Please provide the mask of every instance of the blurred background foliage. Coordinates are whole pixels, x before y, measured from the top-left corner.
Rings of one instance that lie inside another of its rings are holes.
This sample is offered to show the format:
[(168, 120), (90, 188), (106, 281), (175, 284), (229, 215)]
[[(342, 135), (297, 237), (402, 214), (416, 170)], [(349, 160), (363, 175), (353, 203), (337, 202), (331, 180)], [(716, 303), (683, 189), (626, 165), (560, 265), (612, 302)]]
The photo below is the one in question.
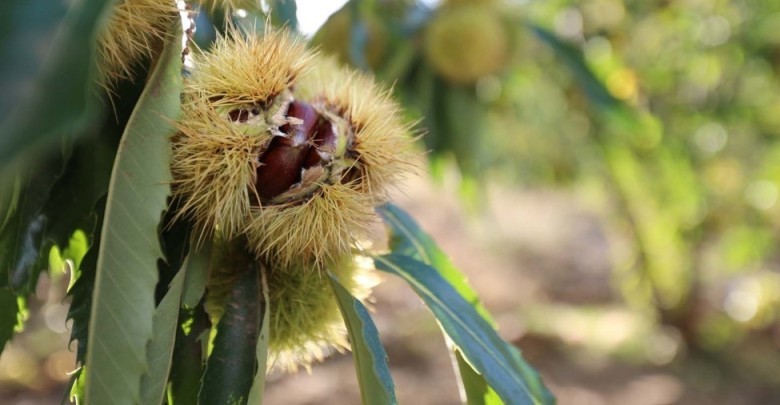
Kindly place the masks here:
[[(393, 86), (423, 124), (433, 174), (440, 176), (452, 164), (460, 171), (460, 186), (466, 201), (479, 211), (486, 183), (519, 188), (559, 187), (601, 198), (609, 208), (611, 225), (620, 228), (631, 242), (631, 251), (615, 264), (614, 284), (628, 304), (657, 314), (657, 322), (675, 327), (691, 349), (719, 350), (750, 332), (773, 332), (777, 326), (780, 282), (777, 269), (778, 185), (780, 178), (780, 84), (778, 80), (780, 3), (772, 1), (720, 1), (710, 0), (622, 2), (618, 0), (538, 1), (459, 0), (428, 4), (379, 0), (349, 2), (326, 22), (312, 42), (356, 67), (372, 71)], [(713, 288), (723, 297), (713, 301)]]
[(455, 168), (462, 201), (473, 215), (485, 215), (487, 189), (492, 185), (502, 188), (565, 190), (597, 207), (606, 225), (627, 242), (624, 250), (612, 255), (611, 285), (626, 306), (679, 343), (680, 352), (719, 359), (759, 340), (775, 363), (780, 339), (780, 277), (778, 264), (778, 186), (780, 182), (780, 62), (780, 3), (773, 1), (622, 1), (618, 0), (546, 1), (456, 0), (420, 3), (376, 0), (347, 2), (314, 36), (313, 43), (351, 65), (372, 72), (392, 86), (422, 123), (433, 176), (441, 181)]
[[(594, 214), (608, 240), (609, 271), (600, 294), (583, 293), (589, 284), (563, 272), (576, 272), (581, 256), (555, 262), (572, 264), (539, 277), (552, 279), (548, 299), (532, 301), (520, 309), (528, 335), (520, 344), (546, 379), (556, 369), (533, 357), (533, 339), (556, 340), (643, 366), (674, 365), (684, 375), (761, 387), (758, 399), (780, 396), (780, 257), (778, 253), (780, 210), (780, 2), (772, 0), (634, 0), (456, 0), (434, 1), (394, 0), (350, 0), (311, 36), (311, 45), (385, 81), (405, 104), (411, 119), (419, 119), (432, 177), (444, 189), (454, 184), (467, 217), (488, 235), (503, 227), (536, 229), (535, 217), (556, 236), (579, 226), (581, 219), (563, 215), (550, 218), (546, 206), (559, 204), (558, 200), (513, 205), (514, 200), (496, 201), (495, 188), (532, 194), (547, 189)], [(28, 354), (18, 347), (4, 355), (0, 378), (34, 386), (35, 379), (18, 371), (19, 361), (35, 358), (55, 377), (67, 366), (63, 352)], [(118, 134), (109, 109), (105, 109), (86, 134), (110, 131), (114, 135), (91, 147), (115, 148)], [(206, 44), (220, 29), (209, 22), (221, 19), (220, 10), (199, 17), (195, 41)], [(67, 225), (94, 226), (89, 204), (75, 204)], [(28, 305), (53, 313), (55, 300), (40, 290)], [(100, 186), (108, 173), (105, 162), (95, 162), (98, 171), (85, 167)], [(55, 153), (91, 153), (81, 142), (73, 151), (68, 144)], [(562, 242), (548, 254), (573, 255)], [(600, 246), (601, 241), (587, 234), (581, 244)], [(121, 122), (130, 113), (117, 105), (114, 112)], [(561, 394), (554, 378), (551, 387), (564, 404), (568, 396)], [(513, 272), (524, 273), (529, 266), (514, 263)], [(511, 247), (491, 246), (491, 252), (504, 252)], [(492, 290), (479, 290), (489, 304)], [(482, 273), (470, 273), (479, 288)], [(567, 362), (549, 355), (548, 362)], [(57, 235), (61, 247), (68, 235)], [(531, 207), (531, 212), (505, 214)], [(507, 217), (520, 220), (496, 224)], [(438, 194), (427, 201), (437, 205)], [(53, 276), (50, 283), (65, 283)]]

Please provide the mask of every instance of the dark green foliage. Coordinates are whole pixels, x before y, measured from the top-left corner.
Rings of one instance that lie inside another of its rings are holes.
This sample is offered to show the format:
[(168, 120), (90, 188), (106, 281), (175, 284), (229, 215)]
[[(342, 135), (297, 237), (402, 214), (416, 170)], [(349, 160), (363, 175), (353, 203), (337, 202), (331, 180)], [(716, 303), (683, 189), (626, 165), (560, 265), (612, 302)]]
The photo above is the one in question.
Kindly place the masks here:
[[(4, 133), (0, 141), (0, 168), (6, 167), (21, 152), (27, 151), (48, 141), (55, 141), (73, 130), (85, 127), (93, 117), (95, 104), (93, 78), (93, 58), (95, 43), (92, 39), (99, 28), (102, 12), (113, 3), (101, 0), (89, 0), (72, 3), (66, 10), (60, 3), (40, 1), (4, 1), (0, 14), (4, 20), (0, 43), (15, 44), (1, 47), (0, 60), (6, 61), (0, 71), (0, 85), (4, 90), (0, 98), (0, 132)], [(49, 52), (39, 52), (40, 45), (49, 47)]]
[(264, 305), (262, 298), (259, 266), (245, 252), (240, 260), (241, 248), (236, 248), (231, 255), (235, 271), (240, 272), (236, 276), (227, 300), (224, 313), (218, 324), (212, 352), (208, 359), (198, 399), (200, 404), (243, 404), (247, 402), (254, 375), (257, 370), (255, 351), (262, 321), (262, 313)]
[(169, 403), (177, 405), (182, 404), (197, 404), (198, 396), (205, 367), (206, 349), (208, 341), (208, 334), (211, 326), (202, 302), (192, 309), (182, 309), (174, 349), (173, 366), (170, 377)]
[[(102, 216), (98, 216), (99, 220), (95, 227), (91, 244), (78, 270), (72, 277), (77, 277), (67, 294), (71, 299), (67, 319), (72, 321), (70, 343), (77, 340), (76, 355), (77, 363), (82, 365), (85, 363), (89, 324), (92, 302), (92, 296), (94, 288), (100, 237), (102, 226)], [(105, 199), (101, 199), (95, 207), (95, 212), (103, 212), (105, 205)]]
[(49, 190), (61, 172), (61, 160), (57, 159), (50, 164), (44, 164), (37, 170), (30, 169), (17, 173), (9, 183), (14, 183), (6, 190), (14, 196), (8, 212), (8, 220), (0, 230), (0, 286), (5, 286), (28, 293), (34, 285), (37, 274), (44, 265), (41, 253), (43, 247), (46, 222), (48, 218), (42, 211), (43, 206), (47, 203)]
[(7, 288), (0, 288), (0, 353), (8, 341), (10, 341), (18, 321), (18, 314), (19, 310), (17, 300), (17, 296)]

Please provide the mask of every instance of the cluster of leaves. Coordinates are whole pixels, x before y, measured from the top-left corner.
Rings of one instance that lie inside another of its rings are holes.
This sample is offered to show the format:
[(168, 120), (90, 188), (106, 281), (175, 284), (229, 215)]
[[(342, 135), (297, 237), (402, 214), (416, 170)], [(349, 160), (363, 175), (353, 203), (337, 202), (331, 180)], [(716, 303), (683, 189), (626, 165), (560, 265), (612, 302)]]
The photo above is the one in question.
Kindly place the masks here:
[[(462, 171), (464, 191), (473, 191), (488, 178), (530, 185), (566, 185), (599, 193), (611, 201), (614, 224), (633, 245), (628, 260), (615, 264), (615, 276), (626, 300), (637, 307), (657, 312), (659, 321), (678, 327), (689, 344), (717, 348), (739, 338), (743, 329), (765, 330), (778, 322), (776, 307), (780, 301), (776, 262), (779, 175), (775, 137), (780, 127), (776, 112), (780, 84), (776, 67), (778, 37), (772, 28), (780, 10), (774, 2), (740, 3), (685, 3), (651, 2), (625, 4), (616, 0), (589, 0), (575, 4), (563, 1), (533, 2), (506, 8), (504, 14), (517, 28), (513, 56), (505, 70), (468, 85), (450, 82), (429, 65), (423, 54), (425, 27), (440, 11), (409, 1), (389, 12), (386, 4), (351, 1), (346, 7), (355, 15), (351, 48), (370, 50), (372, 43), (383, 42), (386, 51), (381, 62), (371, 66), (381, 78), (391, 82), (424, 120), (427, 130), (426, 143), (432, 150), (434, 170), (437, 158), (453, 157)], [(751, 285), (762, 285), (749, 291), (762, 297), (749, 319), (734, 319), (723, 305), (728, 283), (732, 292)], [(378, 19), (384, 24), (386, 41), (374, 40), (360, 27)], [(350, 58), (356, 66), (366, 66), (357, 57)], [(444, 1), (443, 5), (468, 2)], [(714, 329), (720, 337), (711, 339)]]
[[(68, 268), (72, 271), (71, 299), (72, 339), (77, 341), (78, 372), (74, 374), (69, 395), (93, 403), (261, 403), (267, 363), (269, 305), (263, 279), (263, 269), (241, 245), (230, 245), (228, 253), (236, 277), (231, 280), (224, 314), (217, 325), (211, 325), (204, 307), (206, 283), (217, 256), (208, 242), (196, 249), (189, 247), (189, 225), (182, 221), (171, 227), (169, 158), (173, 119), (179, 114), (182, 83), (181, 30), (179, 21), (172, 22), (164, 45), (133, 82), (124, 83), (108, 97), (94, 86), (94, 38), (113, 3), (89, 0), (60, 6), (19, 0), (4, 2), (0, 14), (9, 21), (0, 37), (3, 60), (15, 61), (0, 71), (0, 82), (19, 84), (2, 94), (0, 164), (0, 348), (22, 325), (25, 299), (32, 293), (41, 270)], [(379, 210), (394, 235), (390, 253), (373, 258), (378, 269), (405, 279), (433, 312), (452, 347), (468, 404), (498, 403), (539, 404), (554, 402), (534, 370), (523, 360), (518, 350), (499, 337), (487, 312), (457, 269), (404, 212), (392, 205)], [(367, 309), (332, 277), (330, 281), (348, 330), (364, 403), (396, 403), (394, 385), (378, 332)], [(295, 1), (274, 2), (272, 21), (294, 27)], [(51, 43), (43, 59), (28, 42)], [(266, 19), (255, 14), (251, 25)]]

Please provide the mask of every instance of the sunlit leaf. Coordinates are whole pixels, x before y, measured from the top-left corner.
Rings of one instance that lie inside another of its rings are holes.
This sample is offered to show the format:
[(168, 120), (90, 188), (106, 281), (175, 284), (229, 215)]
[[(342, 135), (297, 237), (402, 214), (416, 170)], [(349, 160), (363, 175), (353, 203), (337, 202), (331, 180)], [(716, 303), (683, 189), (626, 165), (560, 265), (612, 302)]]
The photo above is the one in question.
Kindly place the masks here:
[(378, 212), (391, 229), (391, 238), (390, 245), (392, 252), (411, 257), (431, 266), (455, 288), (457, 292), (475, 308), (479, 314), (489, 322), (495, 324), (490, 314), (481, 302), (480, 298), (468, 282), (467, 278), (456, 268), (447, 255), (443, 252), (429, 235), (425, 233), (408, 213), (393, 204), (385, 204), (379, 208)]
[(163, 256), (157, 234), (170, 191), (169, 154), (169, 138), (173, 130), (170, 120), (176, 118), (179, 112), (181, 81), (180, 39), (172, 34), (130, 119), (116, 157), (106, 204), (92, 305), (87, 352), (88, 376), (87, 403), (110, 403), (113, 398), (122, 398), (134, 402), (140, 401), (140, 378), (146, 370), (146, 344), (152, 336), (152, 318), (155, 303), (154, 294), (158, 276), (157, 260)]
[(331, 273), (329, 279), (337, 300), (348, 331), (363, 404), (397, 404), (394, 383), (387, 362), (387, 356), (380, 340), (378, 332), (368, 311), (363, 304), (349, 293)]
[(182, 297), (182, 292), (186, 273), (185, 269), (181, 269), (171, 283), (168, 291), (154, 312), (153, 323), (153, 334), (147, 350), (147, 359), (149, 370), (142, 376), (141, 385), (141, 404), (162, 404), (171, 364), (178, 322), (179, 309)]
[(466, 361), (459, 350), (454, 350), (455, 361), (457, 364), (459, 376), (462, 383), (465, 397), (465, 403), (469, 405), (501, 405), (503, 403), (498, 395), (487, 383), (484, 377), (476, 372)]
[(374, 258), (378, 269), (400, 276), (414, 289), (432, 311), (448, 335), (474, 369), (484, 377), (489, 384), (506, 404), (545, 404), (554, 402), (551, 395), (543, 386), (538, 376), (506, 342), (501, 339), (491, 325), (477, 313), (473, 306), (469, 303), (433, 268), (409, 257), (395, 253)]
[[(495, 322), (463, 274), (456, 268), (448, 257), (408, 214), (398, 207), (392, 204), (386, 204), (378, 209), (379, 213), (390, 228), (391, 234), (390, 247), (393, 252), (414, 258), (435, 268), (465, 300), (472, 304), (474, 308), (486, 321), (495, 326)], [(468, 404), (490, 403), (491, 398), (497, 398), (497, 394), (487, 384), (483, 377), (474, 371), (468, 363), (463, 360), (462, 355), (448, 340), (448, 345), (451, 349), (454, 362), (453, 366), (457, 366), (463, 393)]]
[(86, 366), (82, 366), (72, 373), (68, 388), (65, 392), (61, 402), (62, 405), (76, 403), (76, 404), (83, 403), (83, 399), (85, 395), (86, 387), (85, 388), (86, 380)]

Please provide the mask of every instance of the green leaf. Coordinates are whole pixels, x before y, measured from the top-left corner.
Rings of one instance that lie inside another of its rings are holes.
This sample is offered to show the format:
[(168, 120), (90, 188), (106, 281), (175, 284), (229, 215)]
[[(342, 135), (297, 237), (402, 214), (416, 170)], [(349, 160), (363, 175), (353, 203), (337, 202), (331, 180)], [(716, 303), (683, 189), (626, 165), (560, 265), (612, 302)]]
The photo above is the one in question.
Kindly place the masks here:
[(473, 88), (447, 84), (441, 88), (440, 101), (440, 124), (447, 138), (448, 150), (454, 154), (460, 171), (466, 176), (479, 178), (484, 169), (485, 163), (489, 158), (484, 147), (486, 144), (480, 136), (474, 136), (485, 131), (486, 109), (484, 105), (480, 103)]
[(402, 209), (392, 204), (386, 204), (378, 208), (379, 213), (391, 230), (391, 238), (390, 245), (392, 252), (411, 257), (416, 259), (435, 268), (440, 275), (447, 280), (464, 299), (469, 302), (482, 317), (495, 326), (495, 322), (466, 278), (455, 266), (446, 254), (442, 251), (431, 237), (421, 229), (417, 223)]
[(589, 99), (596, 104), (598, 108), (611, 109), (618, 108), (623, 103), (612, 95), (602, 81), (598, 79), (589, 67), (584, 57), (581, 49), (557, 37), (554, 33), (539, 26), (530, 24), (529, 27), (538, 38), (545, 44), (549, 46), (571, 71), (584, 90)]
[(356, 0), (351, 0), (343, 7), (344, 13), (349, 6), (348, 16), (350, 16), (349, 43), (347, 48), (348, 52), (349, 60), (353, 66), (360, 70), (365, 71), (370, 70), (365, 51), (368, 44), (370, 34), (367, 25), (363, 18), (367, 13), (372, 5), (370, 1)]
[[(260, 326), (260, 307), (265, 304), (260, 301), (259, 271), (256, 263), (245, 253), (247, 257), (242, 260), (243, 264), (235, 263), (235, 270), (240, 272), (233, 283), (224, 313), (217, 326), (217, 331), (212, 351), (207, 363), (199, 396), (199, 404), (246, 404), (257, 366), (256, 350)], [(231, 254), (232, 260), (236, 260), (236, 256)]]
[(87, 402), (96, 404), (115, 403), (134, 403), (140, 401), (140, 376), (147, 370), (146, 345), (152, 336), (152, 321), (155, 305), (154, 294), (158, 276), (157, 261), (162, 255), (158, 234), (162, 214), (166, 207), (170, 190), (169, 153), (169, 138), (173, 130), (171, 120), (179, 114), (181, 83), (180, 37), (172, 34), (128, 123), (119, 148), (112, 173), (101, 236), (91, 314), (87, 353), (88, 375)]
[(85, 385), (86, 379), (85, 366), (82, 366), (72, 373), (68, 388), (66, 390), (61, 401), (62, 405), (75, 403), (76, 404), (83, 403), (86, 388)]
[[(458, 270), (447, 256), (407, 213), (393, 204), (386, 204), (377, 210), (391, 230), (390, 246), (393, 252), (414, 258), (435, 268), (444, 279), (488, 322), (493, 326), (497, 325), (463, 274)], [(462, 355), (451, 343), (447, 337), (454, 361), (457, 366), (465, 402), (469, 404), (489, 404), (498, 399), (497, 394), (487, 384), (483, 377), (474, 371), (468, 363), (462, 359)]]
[(15, 294), (7, 288), (0, 288), (0, 353), (3, 351), (6, 343), (11, 340), (15, 329), (17, 325), (19, 306), (18, 308), (17, 298)]
[(88, 0), (65, 3), (37, 0), (12, 1), (6, 0), (0, 8), (3, 30), (0, 34), (0, 60), (4, 61), (0, 70), (0, 123), (0, 168), (15, 159), (18, 155), (45, 140), (64, 135), (76, 128), (81, 128), (92, 118), (91, 109), (96, 103), (92, 76), (96, 34), (102, 20), (101, 16), (114, 2), (99, 0)]
[(170, 370), (178, 322), (179, 309), (182, 297), (182, 293), (186, 272), (183, 267), (174, 278), (168, 291), (155, 311), (153, 321), (153, 334), (152, 339), (147, 349), (147, 362), (149, 366), (148, 372), (141, 377), (141, 404), (162, 404), (164, 397), (168, 375)]
[(387, 361), (387, 356), (379, 337), (378, 331), (372, 320), (366, 307), (346, 290), (331, 272), (329, 279), (337, 300), (348, 331), (354, 361), (361, 392), (362, 404), (397, 404), (394, 384)]
[(186, 269), (186, 275), (184, 283), (184, 289), (181, 303), (184, 308), (194, 308), (201, 300), (204, 294), (208, 279), (210, 263), (212, 255), (212, 240), (207, 240), (203, 245), (196, 249), (192, 250), (185, 260), (184, 268)]
[(467, 405), (501, 405), (503, 402), (495, 391), (488, 385), (483, 376), (479, 374), (467, 363), (459, 349), (455, 349), (453, 352), (458, 369), (459, 376), (461, 381)]
[[(91, 231), (96, 220), (92, 209), (95, 203), (107, 190), (111, 169), (111, 162), (115, 149), (114, 141), (104, 133), (102, 137), (83, 138), (71, 147), (65, 147), (60, 151), (39, 156), (41, 162), (34, 167), (22, 167), (14, 175), (14, 186), (0, 186), (0, 193), (11, 195), (5, 204), (7, 219), (4, 226), (0, 226), (0, 286), (7, 282), (20, 294), (30, 293), (37, 282), (39, 274), (46, 266), (51, 245), (66, 245), (74, 231), (79, 228)], [(96, 127), (92, 131), (99, 132), (105, 127)]]
[[(97, 222), (89, 248), (72, 275), (76, 280), (71, 280), (67, 295), (71, 298), (67, 319), (72, 320), (70, 343), (77, 340), (76, 358), (77, 364), (85, 365), (86, 352), (92, 303), (92, 294), (94, 289), (100, 238), (102, 226), (102, 217), (97, 217)], [(105, 211), (105, 197), (96, 204), (94, 211), (99, 212)], [(72, 383), (78, 376), (74, 375), (71, 379)]]
[(271, 9), (271, 21), (276, 27), (287, 26), (290, 30), (294, 32), (298, 30), (297, 9), (296, 0), (272, 0)]
[(262, 286), (263, 294), (264, 311), (256, 349), (257, 368), (251, 388), (250, 388), (248, 404), (257, 405), (262, 405), (265, 386), (265, 381), (268, 364), (268, 355), (270, 311), (267, 283), (263, 274)]
[(189, 405), (198, 403), (198, 394), (205, 364), (204, 342), (208, 341), (210, 326), (208, 315), (202, 304), (190, 309), (183, 309), (180, 316), (181, 322), (176, 338), (173, 363), (170, 378), (171, 382), (168, 399), (168, 403), (174, 405)]
[(506, 342), (501, 339), (491, 325), (433, 268), (409, 257), (395, 253), (374, 258), (378, 269), (400, 276), (407, 281), (432, 311), (447, 334), (462, 352), (469, 364), (486, 379), (489, 384), (506, 404), (545, 404), (554, 402), (551, 395), (547, 392), (538, 376)]
[(69, 152), (63, 150), (36, 156), (42, 161), (34, 167), (26, 165), (17, 169), (15, 173), (6, 172), (0, 192), (11, 195), (5, 203), (4, 221), (0, 229), (0, 287), (9, 285), (23, 295), (32, 290), (39, 269), (46, 267), (44, 257), (40, 254), (44, 246), (45, 234), (48, 217), (43, 211), (53, 187), (61, 175)]
[[(113, 161), (117, 148), (117, 140), (105, 132), (113, 130), (113, 125), (106, 124), (92, 129), (90, 134), (81, 138), (73, 145), (73, 149), (61, 175), (53, 186), (42, 212), (47, 218), (45, 238), (63, 247), (68, 241), (70, 237), (76, 229), (92, 230), (95, 224), (94, 206), (98, 199), (106, 195), (110, 179)], [(113, 116), (107, 118), (107, 120), (114, 120)]]

